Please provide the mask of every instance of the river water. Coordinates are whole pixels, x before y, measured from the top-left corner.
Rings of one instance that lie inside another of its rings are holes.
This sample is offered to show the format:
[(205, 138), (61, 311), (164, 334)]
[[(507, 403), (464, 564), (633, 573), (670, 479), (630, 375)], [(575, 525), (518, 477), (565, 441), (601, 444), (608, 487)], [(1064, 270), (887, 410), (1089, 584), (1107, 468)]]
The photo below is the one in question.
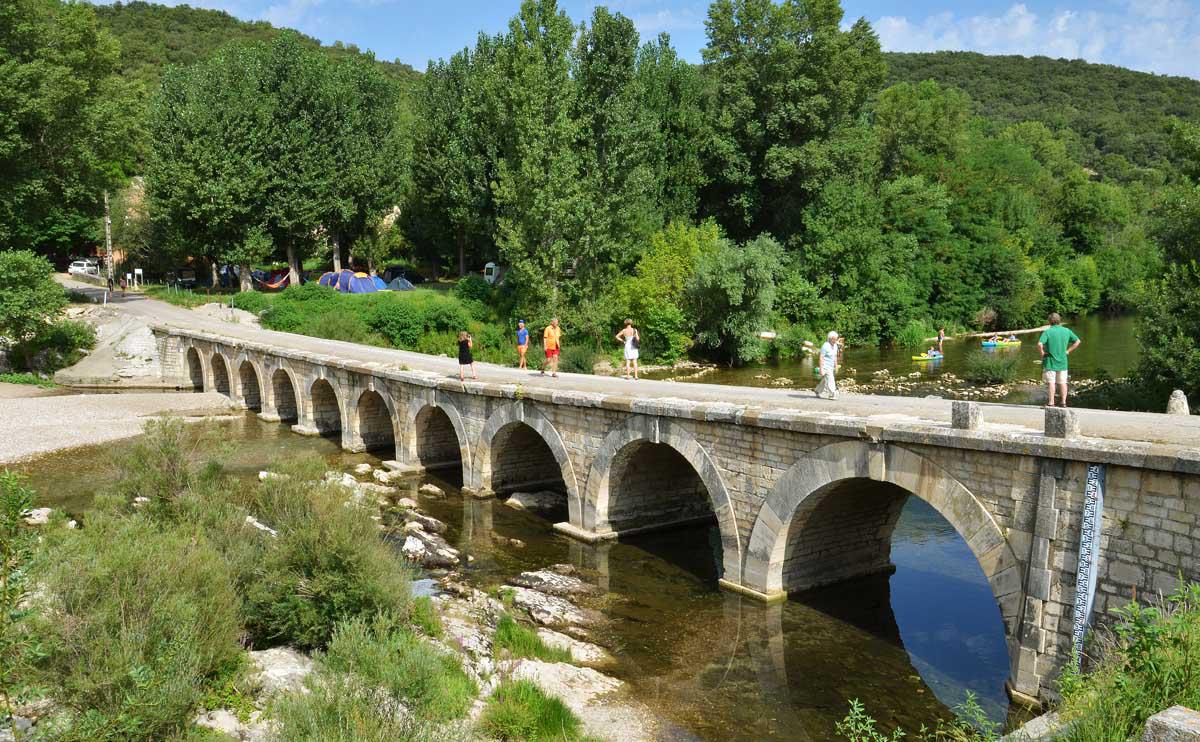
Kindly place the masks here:
[[(1039, 333), (1019, 335), (1021, 346), (983, 350), (980, 338), (947, 341), (944, 346), (944, 358), (933, 362), (912, 360), (912, 356), (919, 355), (934, 343), (915, 348), (850, 347), (845, 350), (839, 379), (851, 379), (860, 384), (878, 384), (880, 372), (886, 370), (893, 379), (916, 375), (911, 386), (884, 389), (885, 393), (912, 396), (945, 393), (945, 378), (962, 377), (967, 354), (978, 351), (1018, 356), (1018, 382), (991, 399), (1013, 403), (1043, 403), (1045, 394), (1036, 385), (1041, 373), (1037, 344)], [(1134, 317), (1093, 314), (1067, 323), (1084, 342), (1070, 357), (1071, 377), (1076, 380), (1119, 378), (1131, 372), (1137, 364), (1138, 356)], [(736, 368), (724, 367), (685, 380), (703, 383), (794, 388), (812, 388), (815, 384), (814, 357), (748, 365)], [(647, 375), (654, 378), (683, 377), (667, 372)], [(959, 387), (970, 385), (950, 384)]]
[[(617, 664), (605, 670), (627, 682), (629, 691), (667, 721), (666, 739), (834, 739), (834, 724), (845, 716), (850, 700), (860, 698), (885, 729), (898, 724), (912, 730), (950, 717), (950, 708), (972, 690), (993, 719), (1003, 721), (1011, 714), (1004, 687), (1008, 663), (1000, 614), (981, 571), (962, 539), (942, 517), (918, 499), (909, 498), (893, 539), (895, 573), (810, 592), (770, 608), (717, 588), (719, 542), (715, 526), (663, 532), (608, 545), (587, 546), (552, 531), (551, 520), (508, 507), (502, 501), (463, 499), (452, 481), (426, 477), (448, 491), (446, 499), (421, 498), (422, 509), (449, 524), (448, 539), (474, 558), (463, 574), (481, 588), (498, 585), (519, 572), (565, 562), (581, 567), (585, 578), (606, 588), (603, 610), (607, 620), (592, 632), (596, 641), (612, 650)], [(247, 417), (193, 426), (194, 436), (223, 441), (217, 456), (228, 472), (249, 478), (283, 457), (316, 456), (340, 470), (362, 462), (381, 463), (374, 455), (343, 453), (333, 441), (297, 436), (283, 426)], [(112, 478), (113, 464), (133, 444), (126, 442), (53, 454), (17, 466), (39, 493), (39, 505), (63, 509), (85, 521), (92, 498)]]

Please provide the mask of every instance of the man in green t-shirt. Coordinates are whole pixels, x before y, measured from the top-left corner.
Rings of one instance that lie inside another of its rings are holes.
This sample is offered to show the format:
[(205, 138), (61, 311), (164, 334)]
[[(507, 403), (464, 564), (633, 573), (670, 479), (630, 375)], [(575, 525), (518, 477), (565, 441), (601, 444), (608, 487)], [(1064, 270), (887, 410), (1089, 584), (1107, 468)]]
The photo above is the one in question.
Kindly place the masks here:
[(1042, 356), (1043, 378), (1048, 388), (1048, 406), (1055, 407), (1056, 393), (1056, 384), (1061, 397), (1061, 407), (1067, 407), (1068, 385), (1068, 355), (1081, 345), (1081, 341), (1071, 329), (1062, 326), (1059, 313), (1052, 313), (1048, 318), (1050, 325), (1042, 334), (1037, 345)]

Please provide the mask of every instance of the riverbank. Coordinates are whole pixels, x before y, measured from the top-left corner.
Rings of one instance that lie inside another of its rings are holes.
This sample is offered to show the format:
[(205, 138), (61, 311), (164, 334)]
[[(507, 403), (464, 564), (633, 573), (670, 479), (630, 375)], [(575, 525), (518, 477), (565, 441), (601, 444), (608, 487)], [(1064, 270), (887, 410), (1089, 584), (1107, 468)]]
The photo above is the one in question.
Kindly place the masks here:
[(0, 416), (0, 465), (56, 451), (105, 443), (142, 434), (149, 419), (171, 414), (196, 419), (228, 414), (232, 411), (231, 401), (223, 395), (215, 393), (192, 394), (188, 393), (63, 394), (34, 387), (12, 388), (21, 385), (0, 385), (0, 398), (4, 399), (4, 414)]

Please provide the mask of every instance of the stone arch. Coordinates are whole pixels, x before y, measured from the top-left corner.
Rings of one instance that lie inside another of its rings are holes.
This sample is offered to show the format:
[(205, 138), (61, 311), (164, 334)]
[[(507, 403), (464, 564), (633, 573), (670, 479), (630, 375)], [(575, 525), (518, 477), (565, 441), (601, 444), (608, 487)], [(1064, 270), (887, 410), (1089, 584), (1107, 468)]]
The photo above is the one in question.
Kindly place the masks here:
[[(680, 462), (690, 466), (691, 472), (702, 486), (721, 534), (723, 557), (723, 579), (737, 582), (740, 578), (742, 559), (742, 546), (732, 501), (719, 470), (703, 446), (686, 430), (676, 423), (656, 417), (634, 416), (609, 432), (594, 458), (588, 476), (579, 520), (572, 509), (572, 525), (594, 532), (607, 532), (613, 530), (613, 500), (614, 480), (624, 476), (631, 461), (640, 458), (647, 469), (666, 469), (655, 473), (660, 481), (647, 484), (667, 486), (670, 480), (687, 478), (676, 476)], [(666, 516), (667, 521), (687, 518), (687, 512)], [(628, 527), (653, 526), (654, 522), (632, 523)]]
[(281, 367), (275, 369), (271, 377), (271, 400), (279, 420), (285, 422), (297, 422), (299, 415), (299, 401), (300, 397), (293, 373), (286, 369)]
[(185, 356), (185, 364), (187, 368), (188, 376), (187, 378), (194, 391), (201, 392), (205, 390), (206, 370), (203, 361), (202, 356), (194, 346), (190, 346), (186, 349)]
[[(853, 480), (884, 483), (926, 501), (954, 527), (975, 556), (994, 594), (1013, 652), (1022, 594), (1021, 566), (1002, 530), (985, 506), (959, 481), (923, 456), (894, 444), (870, 444), (860, 441), (845, 441), (824, 446), (803, 456), (779, 479), (759, 510), (748, 542), (741, 584), (769, 597), (787, 593), (784, 571), (793, 523), (805, 526), (804, 520), (825, 503), (833, 501), (833, 506), (851, 499), (839, 492), (838, 485)], [(835, 534), (839, 550), (848, 542), (843, 531)], [(819, 585), (852, 577), (842, 571)], [(886, 538), (890, 540), (890, 527), (886, 527)], [(838, 557), (827, 552), (821, 558)], [(859, 552), (849, 551), (850, 556), (859, 556)]]
[(445, 469), (457, 467), (464, 479), (468, 476), (472, 460), (468, 434), (460, 412), (454, 404), (447, 401), (434, 399), (426, 402), (416, 401), (410, 405), (410, 418), (413, 422), (407, 437), (405, 450), (409, 462), (428, 470)]
[(502, 406), (489, 417), (482, 430), (472, 463), (469, 487), (478, 491), (493, 490), (493, 458), (498, 435), (506, 431), (510, 432), (522, 426), (535, 432), (549, 450), (558, 466), (565, 489), (572, 520), (580, 510), (579, 488), (569, 453), (561, 436), (547, 418), (535, 408), (521, 400)]
[(327, 435), (339, 432), (344, 428), (343, 422), (345, 418), (343, 403), (332, 383), (324, 378), (318, 378), (311, 385), (307, 402), (313, 427), (319, 435)]
[(228, 396), (232, 396), (232, 387), (229, 370), (230, 366), (222, 352), (218, 350), (213, 352), (210, 364), (210, 371), (212, 378), (212, 387), (214, 391)]
[(262, 392), (261, 375), (258, 368), (247, 358), (243, 358), (238, 368), (238, 384), (240, 401), (248, 409), (258, 411), (262, 410)]
[(390, 397), (372, 388), (368, 388), (361, 393), (355, 405), (354, 422), (357, 429), (358, 437), (366, 450), (390, 449), (394, 451), (397, 439), (398, 427), (393, 403)]

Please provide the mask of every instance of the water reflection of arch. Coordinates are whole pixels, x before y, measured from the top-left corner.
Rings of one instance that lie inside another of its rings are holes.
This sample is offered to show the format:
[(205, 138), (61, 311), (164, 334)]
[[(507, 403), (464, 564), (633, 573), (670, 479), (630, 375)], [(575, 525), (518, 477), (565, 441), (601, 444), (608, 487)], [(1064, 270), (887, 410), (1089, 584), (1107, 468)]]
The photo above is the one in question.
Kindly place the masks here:
[[(824, 544), (831, 547), (822, 558), (841, 561), (835, 579), (822, 583), (805, 584), (813, 578), (805, 573), (805, 548), (813, 548), (807, 528), (815, 539), (843, 516), (838, 508), (859, 508), (848, 515), (857, 517), (872, 503), (847, 496), (840, 486), (854, 481), (884, 483), (926, 501), (953, 526), (977, 559), (1002, 615), (1011, 655), (1016, 649), (1016, 628), (1021, 596), (1020, 565), (1008, 541), (984, 505), (964, 486), (944, 470), (913, 451), (894, 445), (848, 441), (827, 445), (804, 456), (782, 476), (761, 507), (750, 537), (742, 573), (744, 585), (765, 594), (774, 595), (852, 577), (849, 561), (838, 550), (841, 539), (829, 538)], [(892, 519), (879, 530), (886, 538), (884, 559), (890, 552), (890, 536), (900, 509), (889, 506), (885, 517)], [(853, 558), (863, 557), (864, 550), (846, 552)], [(792, 577), (785, 576), (785, 565), (791, 559)], [(877, 570), (878, 553), (867, 566)], [(785, 585), (786, 579), (802, 581)]]
[(604, 533), (611, 530), (610, 510), (614, 482), (612, 475), (615, 467), (620, 475), (626, 472), (619, 463), (639, 447), (665, 446), (690, 467), (705, 489), (712, 512), (716, 518), (721, 537), (723, 557), (723, 578), (739, 582), (742, 559), (742, 549), (732, 502), (718, 468), (702, 445), (686, 430), (678, 425), (657, 417), (633, 416), (609, 432), (596, 454), (589, 472), (581, 510), (572, 505), (569, 519), (572, 525), (587, 531)]
[(492, 491), (493, 485), (493, 456), (496, 452), (497, 439), (501, 433), (522, 426), (531, 429), (547, 447), (557, 464), (567, 496), (568, 507), (572, 513), (580, 512), (579, 491), (572, 461), (562, 437), (550, 421), (535, 408), (521, 400), (500, 407), (489, 417), (482, 430), (472, 459), (471, 476), (467, 487), (478, 492)]
[(449, 468), (455, 464), (449, 461), (422, 461), (421, 436), (430, 432), (430, 427), (438, 424), (438, 420), (448, 420), (457, 441), (460, 472), (464, 482), (468, 482), (473, 466), (470, 439), (460, 411), (450, 398), (439, 391), (432, 391), (426, 395), (410, 399), (407, 408), (407, 420), (411, 422), (404, 430), (401, 449), (404, 463), (429, 469)]

